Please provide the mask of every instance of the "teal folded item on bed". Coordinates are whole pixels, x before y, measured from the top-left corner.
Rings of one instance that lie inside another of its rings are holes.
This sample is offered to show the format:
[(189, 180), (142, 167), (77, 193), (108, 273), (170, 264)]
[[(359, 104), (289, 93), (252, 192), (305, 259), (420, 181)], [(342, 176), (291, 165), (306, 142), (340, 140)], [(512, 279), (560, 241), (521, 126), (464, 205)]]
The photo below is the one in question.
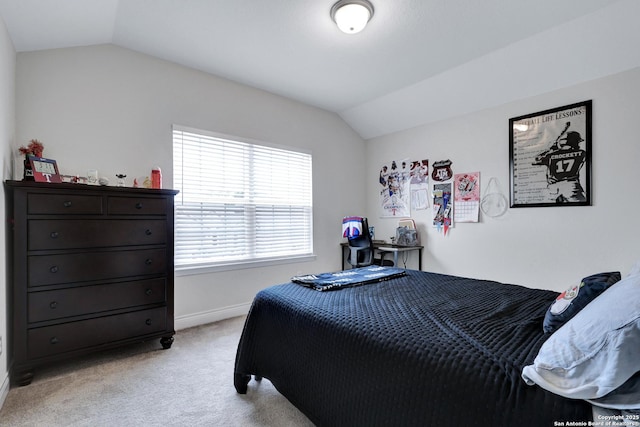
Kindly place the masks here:
[(295, 276), (291, 278), (291, 282), (320, 291), (325, 291), (379, 282), (403, 276), (406, 274), (404, 269), (394, 267), (372, 266), (359, 268), (336, 272)]

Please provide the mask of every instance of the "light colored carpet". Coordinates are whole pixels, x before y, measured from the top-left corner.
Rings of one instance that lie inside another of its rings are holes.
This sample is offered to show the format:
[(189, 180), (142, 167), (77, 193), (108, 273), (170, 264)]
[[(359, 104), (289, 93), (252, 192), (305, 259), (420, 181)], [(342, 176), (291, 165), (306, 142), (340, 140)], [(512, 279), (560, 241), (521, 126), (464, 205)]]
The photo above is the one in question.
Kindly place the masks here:
[(233, 372), (236, 349), (244, 322), (244, 316), (176, 332), (174, 345), (168, 350), (162, 350), (158, 341), (131, 346), (36, 370), (33, 382), (30, 386), (12, 388), (0, 413), (0, 426), (93, 426), (291, 426), (312, 426), (311, 422), (276, 391), (269, 381), (265, 379), (258, 383), (252, 380), (247, 395), (237, 395), (233, 385)]

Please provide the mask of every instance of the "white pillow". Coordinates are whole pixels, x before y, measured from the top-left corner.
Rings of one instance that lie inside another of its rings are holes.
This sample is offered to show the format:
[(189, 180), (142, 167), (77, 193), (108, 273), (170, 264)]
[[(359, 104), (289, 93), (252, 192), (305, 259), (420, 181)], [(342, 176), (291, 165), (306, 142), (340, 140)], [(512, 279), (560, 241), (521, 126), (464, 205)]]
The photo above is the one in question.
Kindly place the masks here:
[[(619, 387), (640, 370), (640, 270), (635, 272), (608, 288), (559, 329), (542, 345), (533, 365), (525, 366), (521, 375), (528, 385), (536, 384), (549, 391), (566, 397), (578, 399), (594, 399), (602, 397)], [(640, 396), (636, 397), (640, 408)]]

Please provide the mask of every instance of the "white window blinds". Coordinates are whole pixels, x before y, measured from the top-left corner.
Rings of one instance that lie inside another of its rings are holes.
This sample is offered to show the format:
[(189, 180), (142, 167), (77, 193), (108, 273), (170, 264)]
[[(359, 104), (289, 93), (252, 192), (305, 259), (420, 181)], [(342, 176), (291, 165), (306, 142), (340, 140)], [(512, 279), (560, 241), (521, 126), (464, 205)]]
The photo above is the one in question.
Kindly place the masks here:
[(173, 126), (174, 187), (180, 191), (176, 199), (175, 266), (204, 266), (310, 255), (313, 251), (312, 232), (312, 159), (311, 154), (231, 139), (214, 134)]

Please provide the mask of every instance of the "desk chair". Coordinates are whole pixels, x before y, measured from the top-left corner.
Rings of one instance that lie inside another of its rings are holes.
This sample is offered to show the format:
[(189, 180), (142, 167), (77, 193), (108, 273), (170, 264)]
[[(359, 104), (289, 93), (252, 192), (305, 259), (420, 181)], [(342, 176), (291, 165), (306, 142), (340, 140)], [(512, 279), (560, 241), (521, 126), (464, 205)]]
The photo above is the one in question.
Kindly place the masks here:
[[(350, 250), (348, 261), (354, 268), (364, 267), (374, 264), (374, 250), (372, 237), (369, 232), (369, 228), (367, 218), (359, 218), (360, 223), (359, 225), (360, 233), (354, 236), (348, 237), (349, 250)], [(355, 217), (346, 217), (345, 221), (349, 218), (350, 221), (354, 221)]]

